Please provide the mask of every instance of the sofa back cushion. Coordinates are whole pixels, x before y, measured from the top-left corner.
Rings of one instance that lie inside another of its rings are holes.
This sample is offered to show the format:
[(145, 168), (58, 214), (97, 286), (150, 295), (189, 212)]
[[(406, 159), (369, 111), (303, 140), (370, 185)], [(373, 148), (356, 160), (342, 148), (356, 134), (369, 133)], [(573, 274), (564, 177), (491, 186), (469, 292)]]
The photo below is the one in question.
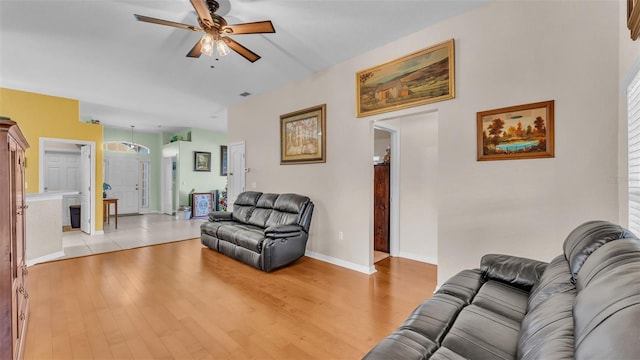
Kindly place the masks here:
[(539, 281), (535, 284), (530, 293), (528, 301), (527, 312), (531, 312), (540, 304), (556, 294), (566, 292), (575, 291), (575, 286), (573, 283), (569, 266), (567, 261), (563, 255), (559, 255), (550, 262), (541, 276)]
[(603, 245), (611, 241), (626, 238), (636, 238), (633, 234), (626, 229), (618, 225), (605, 221), (589, 221), (579, 226), (570, 233), (564, 243), (563, 247), (565, 256), (569, 263), (574, 282), (582, 266), (588, 257), (596, 250)]
[(287, 225), (298, 224), (304, 210), (306, 206), (310, 201), (308, 197), (295, 194), (280, 194), (277, 198), (274, 204), (273, 209), (266, 222), (266, 227), (281, 225)]
[(638, 346), (640, 317), (640, 244), (637, 239), (623, 239), (603, 245), (586, 260), (577, 279), (578, 292), (573, 309), (573, 315), (575, 327), (575, 354), (577, 359), (584, 358), (602, 359), (611, 358), (613, 353), (617, 359), (640, 359), (640, 346)]
[(250, 217), (253, 210), (262, 194), (261, 192), (246, 191), (239, 194), (236, 200), (233, 205), (233, 220), (244, 223), (247, 223)]
[(275, 207), (275, 202), (279, 194), (265, 193), (260, 196), (257, 202), (255, 207), (249, 218), (248, 223), (252, 225), (258, 226), (264, 228), (266, 227), (266, 223), (273, 210), (274, 205)]

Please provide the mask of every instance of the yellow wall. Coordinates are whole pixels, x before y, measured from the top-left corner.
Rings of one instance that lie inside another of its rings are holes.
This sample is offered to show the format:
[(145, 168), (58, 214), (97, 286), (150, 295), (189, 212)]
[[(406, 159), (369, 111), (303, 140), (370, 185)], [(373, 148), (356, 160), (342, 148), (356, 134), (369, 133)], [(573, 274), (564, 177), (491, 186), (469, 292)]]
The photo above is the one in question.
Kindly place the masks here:
[[(102, 125), (80, 123), (79, 118), (79, 104), (78, 100), (57, 97), (3, 88), (0, 88), (0, 116), (7, 116), (17, 123), (29, 143), (30, 147), (26, 152), (27, 164), (26, 173), (27, 193), (37, 193), (39, 186), (39, 139), (43, 137), (96, 142), (96, 177), (94, 186), (95, 190), (95, 209), (96, 219), (102, 219), (103, 215), (102, 199), (103, 155), (102, 143), (103, 139), (103, 129)], [(96, 230), (103, 230), (103, 225), (102, 221), (95, 221)]]

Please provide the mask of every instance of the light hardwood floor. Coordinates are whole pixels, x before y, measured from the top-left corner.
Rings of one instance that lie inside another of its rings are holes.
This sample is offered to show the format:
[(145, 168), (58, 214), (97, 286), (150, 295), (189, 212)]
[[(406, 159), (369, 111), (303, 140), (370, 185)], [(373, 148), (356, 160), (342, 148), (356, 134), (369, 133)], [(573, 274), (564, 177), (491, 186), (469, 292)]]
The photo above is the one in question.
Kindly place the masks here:
[(287, 267), (271, 273), (262, 272), (202, 246), (198, 239), (184, 241), (40, 264), (30, 267), (31, 313), (27, 329), (25, 359), (353, 359), (359, 359), (376, 343), (395, 329), (417, 305), (432, 295), (436, 284), (436, 266), (393, 257), (377, 263), (378, 272), (370, 276), (306, 257)]

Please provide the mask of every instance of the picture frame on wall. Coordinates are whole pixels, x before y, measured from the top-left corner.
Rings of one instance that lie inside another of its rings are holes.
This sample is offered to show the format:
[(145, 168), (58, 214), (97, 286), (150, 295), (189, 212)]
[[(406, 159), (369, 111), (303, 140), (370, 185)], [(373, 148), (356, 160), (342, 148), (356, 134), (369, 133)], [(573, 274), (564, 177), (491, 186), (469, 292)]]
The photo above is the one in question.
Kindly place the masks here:
[(228, 150), (226, 145), (221, 145), (220, 148), (220, 176), (227, 176), (228, 171), (227, 168), (227, 160)]
[(554, 158), (554, 100), (545, 101), (479, 112), (477, 114), (477, 161), (496, 160), (530, 159), (537, 158)]
[(192, 193), (192, 209), (194, 217), (201, 217), (208, 216), (210, 212), (214, 211), (215, 207), (213, 199), (213, 194), (209, 192), (210, 193)]
[(321, 163), (326, 162), (326, 120), (325, 116), (326, 108), (326, 104), (316, 106), (280, 116), (281, 152), (281, 164), (298, 164)]
[(211, 152), (203, 152), (195, 151), (194, 154), (194, 171), (201, 172), (210, 172), (211, 170)]
[(362, 117), (455, 98), (455, 78), (454, 39), (446, 41), (374, 67), (357, 72), (356, 77), (357, 92), (356, 97), (357, 117)]

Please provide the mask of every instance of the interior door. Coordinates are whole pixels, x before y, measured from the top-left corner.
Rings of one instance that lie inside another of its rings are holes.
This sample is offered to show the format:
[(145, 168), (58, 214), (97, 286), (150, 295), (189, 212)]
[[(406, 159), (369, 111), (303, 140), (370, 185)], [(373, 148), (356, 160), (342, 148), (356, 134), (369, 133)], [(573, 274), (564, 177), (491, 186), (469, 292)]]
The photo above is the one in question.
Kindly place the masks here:
[(228, 174), (228, 191), (227, 195), (228, 199), (228, 210), (233, 211), (233, 204), (239, 193), (243, 192), (245, 189), (245, 142), (240, 142), (238, 143), (233, 143), (228, 145), (228, 165), (229, 169)]
[(56, 152), (46, 151), (44, 159), (45, 183), (44, 191), (69, 190), (79, 191), (80, 169), (80, 154), (71, 152)]
[[(108, 164), (108, 175), (104, 180), (112, 187), (107, 196), (113, 198), (118, 198), (118, 214), (126, 214), (139, 213), (139, 190), (140, 162), (138, 159), (115, 157), (107, 158)], [(110, 207), (110, 214), (115, 213), (113, 207)]]
[(172, 215), (174, 210), (173, 201), (174, 173), (173, 165), (175, 158), (166, 157), (168, 158), (162, 158), (162, 162), (161, 195), (162, 212), (165, 214)]
[(89, 234), (91, 233), (91, 210), (93, 193), (91, 189), (91, 151), (90, 146), (86, 145), (81, 147), (80, 166), (80, 172), (79, 176), (80, 180), (80, 202), (81, 208), (80, 225), (82, 231)]

